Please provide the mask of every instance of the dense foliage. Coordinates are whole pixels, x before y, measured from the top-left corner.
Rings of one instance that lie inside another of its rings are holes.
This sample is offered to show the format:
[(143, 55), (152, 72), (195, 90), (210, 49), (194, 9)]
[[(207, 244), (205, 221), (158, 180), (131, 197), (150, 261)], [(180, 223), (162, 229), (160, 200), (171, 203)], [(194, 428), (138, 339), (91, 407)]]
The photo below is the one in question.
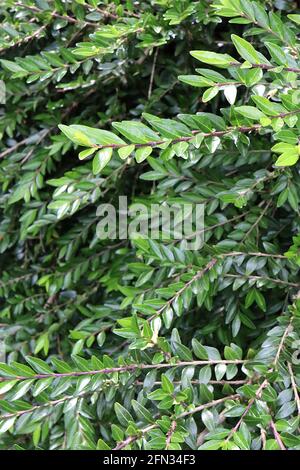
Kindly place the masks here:
[[(299, 134), (300, 14), (295, 1), (205, 0), (2, 0), (0, 7), (0, 75), (7, 99), (0, 109), (0, 213), (0, 338), (5, 344), (6, 360), (0, 366), (0, 447), (4, 449), (236, 449), (249, 450), (300, 449), (299, 420), (300, 278), (300, 213)], [(197, 251), (185, 250), (181, 241), (141, 239), (102, 240), (97, 237), (97, 206), (104, 202), (116, 204), (122, 194), (133, 203), (193, 202), (205, 204), (204, 246)]]

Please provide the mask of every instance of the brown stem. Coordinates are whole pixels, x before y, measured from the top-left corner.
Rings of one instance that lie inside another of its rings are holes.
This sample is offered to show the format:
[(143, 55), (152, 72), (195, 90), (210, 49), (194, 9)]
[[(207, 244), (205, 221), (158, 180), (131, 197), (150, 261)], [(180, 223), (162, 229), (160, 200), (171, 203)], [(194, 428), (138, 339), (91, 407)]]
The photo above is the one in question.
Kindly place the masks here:
[[(246, 133), (259, 130), (264, 127), (260, 124), (255, 124), (252, 126), (245, 126), (229, 127), (225, 130), (218, 130), (204, 133), (200, 130), (191, 130), (191, 136), (181, 137), (174, 139), (170, 141), (164, 139), (156, 141), (151, 141), (143, 143), (134, 144), (136, 148), (149, 147), (154, 147), (169, 143), (173, 145), (180, 142), (189, 142), (194, 139), (195, 135), (202, 134), (204, 138), (209, 137), (221, 137), (235, 131), (242, 133)], [(126, 147), (131, 144), (127, 143), (125, 144), (94, 145), (92, 146), (99, 149), (106, 148), (118, 149), (121, 148)], [(300, 109), (296, 109), (298, 110), (281, 113), (275, 116), (270, 116), (270, 119), (283, 118), (292, 115), (300, 113)]]
[(271, 420), (270, 425), (270, 427), (273, 433), (275, 439), (279, 446), (281, 450), (286, 450), (286, 449), (277, 430), (276, 429), (275, 424), (273, 420)]
[(240, 396), (239, 394), (234, 394), (229, 396), (221, 398), (205, 404), (200, 405), (191, 410), (187, 411), (184, 412), (179, 415), (178, 418), (183, 418), (187, 416), (195, 414), (195, 413), (211, 407), (213, 407), (219, 404), (223, 403), (228, 400), (235, 400), (241, 397)]
[[(206, 383), (213, 385), (228, 385), (226, 384), (233, 385), (239, 385), (248, 384), (250, 380), (210, 380)], [(198, 380), (191, 380), (190, 382), (193, 384), (199, 384), (203, 383), (202, 381)], [(143, 381), (138, 381), (138, 380), (134, 383), (139, 386), (145, 385)], [(175, 385), (179, 385), (182, 384), (182, 381), (173, 381), (172, 383)], [(163, 383), (160, 381), (156, 381), (152, 384), (155, 385), (160, 385)]]
[(279, 360), (280, 358), (281, 353), (284, 346), (285, 340), (288, 334), (292, 331), (293, 327), (292, 326), (293, 316), (292, 316), (289, 323), (286, 328), (279, 344), (274, 361), (274, 368), (276, 368)]
[(288, 368), (291, 380), (292, 387), (295, 399), (297, 406), (298, 414), (300, 417), (300, 400), (298, 392), (298, 388), (296, 383), (293, 371), (292, 366), (289, 362), (288, 364)]
[(260, 397), (262, 390), (267, 386), (268, 382), (269, 381), (265, 380), (263, 382), (258, 389), (255, 395), (248, 403), (248, 404), (241, 417), (235, 426), (231, 430), (229, 434), (226, 439), (226, 442), (228, 442), (234, 434), (234, 433), (238, 431), (245, 417), (246, 417), (254, 403), (256, 399)]
[(141, 370), (158, 369), (178, 367), (207, 365), (224, 364), (244, 364), (250, 361), (246, 360), (196, 360), (194, 361), (184, 361), (172, 364), (168, 363), (154, 364), (132, 364), (124, 366), (87, 371), (76, 371), (61, 373), (56, 373), (38, 374), (30, 376), (6, 376), (0, 379), (0, 381), (19, 380), (32, 380), (49, 378), (77, 377), (101, 374), (110, 374), (118, 372), (127, 372), (137, 370)]
[(51, 407), (67, 401), (73, 400), (77, 398), (81, 398), (89, 393), (94, 393), (92, 392), (85, 392), (81, 394), (76, 396), (73, 395), (64, 397), (59, 399), (50, 401), (41, 405), (36, 405), (31, 408), (17, 411), (13, 413), (9, 413), (4, 415), (0, 415), (0, 419), (8, 419), (14, 417), (18, 417), (28, 413), (30, 413), (43, 408), (47, 407)]
[(238, 256), (242, 255), (258, 257), (268, 257), (278, 259), (287, 259), (286, 256), (278, 254), (272, 254), (260, 252), (245, 252), (235, 251), (237, 252), (233, 252), (225, 253), (220, 256), (225, 257), (231, 256), (230, 257), (234, 256)]
[(263, 429), (262, 428), (260, 433), (261, 435), (262, 446), (262, 450), (265, 450), (266, 444), (266, 431)]
[(265, 207), (261, 212), (259, 216), (256, 220), (255, 222), (246, 233), (243, 238), (239, 244), (240, 245), (244, 244), (243, 243), (249, 236), (252, 232), (259, 224), (261, 220), (264, 216), (272, 202), (272, 200), (269, 200)]
[(275, 283), (276, 284), (287, 285), (287, 286), (299, 288), (300, 286), (300, 284), (290, 282), (272, 278), (268, 277), (251, 275), (245, 275), (229, 274), (225, 274), (224, 278), (225, 277), (232, 278), (243, 278), (251, 280), (263, 280)]
[(118, 443), (114, 449), (112, 450), (121, 450), (130, 444), (134, 442), (140, 438), (145, 434), (151, 430), (156, 428), (159, 426), (156, 424), (152, 424), (141, 430), (140, 430), (138, 435), (135, 435), (127, 437), (126, 439)]
[(148, 100), (151, 98), (152, 90), (153, 87), (154, 77), (156, 65), (158, 54), (159, 48), (157, 47), (154, 54), (153, 63), (151, 71), (149, 87), (148, 92)]
[[(270, 70), (275, 69), (280, 67), (282, 66), (275, 65), (277, 66), (265, 64), (251, 64), (251, 67), (254, 68), (259, 68), (263, 70)], [(287, 71), (298, 73), (300, 73), (300, 68), (292, 67), (283, 67), (282, 70)], [(242, 65), (241, 63), (237, 62), (232, 62), (228, 65), (235, 67), (241, 67)]]
[(168, 432), (167, 431), (166, 440), (166, 448), (168, 451), (169, 445), (170, 447), (172, 437), (175, 431), (177, 426), (177, 423), (174, 419), (171, 424), (171, 426)]

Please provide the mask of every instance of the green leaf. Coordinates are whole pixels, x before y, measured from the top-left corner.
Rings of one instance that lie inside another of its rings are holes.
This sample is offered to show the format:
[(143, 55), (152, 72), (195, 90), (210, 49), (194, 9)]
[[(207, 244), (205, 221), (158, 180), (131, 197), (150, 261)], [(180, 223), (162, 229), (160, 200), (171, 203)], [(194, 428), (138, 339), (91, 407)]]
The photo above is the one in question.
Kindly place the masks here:
[(205, 384), (207, 384), (211, 379), (212, 374), (211, 369), (212, 368), (208, 365), (203, 367), (202, 367), (199, 373), (199, 382)]
[(258, 53), (250, 43), (244, 39), (232, 33), (231, 38), (238, 52), (243, 59), (251, 63), (252, 64), (256, 64), (260, 63), (260, 59)]
[(274, 152), (277, 153), (292, 153), (297, 154), (298, 152), (298, 147), (284, 142), (281, 142), (276, 144), (270, 149)]
[(212, 450), (216, 450), (220, 449), (222, 444), (222, 440), (213, 440), (213, 439), (206, 442), (199, 447), (198, 446), (198, 450), (208, 450), (206, 451)]
[(100, 150), (97, 153), (93, 159), (93, 172), (95, 175), (101, 172), (106, 165), (108, 164), (112, 157), (113, 152), (112, 148), (107, 147)]
[(268, 451), (280, 450), (280, 447), (278, 443), (275, 439), (268, 439), (266, 442), (265, 446), (265, 450)]
[(207, 102), (214, 98), (217, 95), (219, 91), (219, 87), (212, 87), (208, 89), (207, 89), (204, 93), (202, 97), (202, 101), (205, 102)]
[(134, 421), (130, 413), (119, 403), (115, 403), (114, 405), (114, 409), (117, 417), (121, 425), (126, 426), (128, 426), (129, 422), (130, 421)]
[(84, 150), (79, 153), (79, 159), (82, 160), (88, 157), (94, 153), (97, 149), (95, 148), (92, 148)]
[(191, 51), (190, 54), (195, 58), (200, 61), (210, 65), (215, 65), (215, 66), (224, 68), (229, 66), (231, 63), (235, 63), (237, 62), (234, 58), (227, 54), (221, 54), (213, 52), (207, 51)]
[(291, 20), (297, 24), (299, 24), (300, 26), (300, 15), (298, 14), (288, 14), (287, 17)]
[(242, 450), (250, 450), (249, 442), (245, 438), (242, 433), (243, 432), (238, 431), (233, 434), (233, 439), (236, 445)]
[(275, 116), (285, 111), (284, 108), (280, 107), (278, 104), (270, 102), (271, 101), (266, 98), (261, 96), (255, 95), (251, 97), (253, 98), (252, 99), (258, 107), (265, 115), (270, 116)]
[(22, 397), (29, 391), (31, 387), (34, 382), (34, 380), (24, 380), (14, 387), (14, 388), (10, 393), (10, 400), (13, 401), (19, 400)]
[(265, 42), (265, 44), (270, 53), (273, 60), (279, 65), (287, 65), (287, 55), (283, 48), (276, 44), (268, 42)]
[(30, 364), (32, 368), (38, 372), (38, 373), (43, 374), (53, 373), (52, 369), (49, 366), (46, 362), (38, 358), (34, 358), (30, 356), (26, 356), (26, 361)]
[(172, 383), (165, 374), (162, 374), (161, 378), (162, 382), (162, 388), (164, 392), (172, 394), (174, 391), (174, 385)]
[(135, 153), (135, 158), (138, 163), (140, 163), (146, 159), (151, 154), (153, 149), (149, 146), (145, 146), (145, 147), (138, 148)]
[(0, 62), (1, 64), (4, 68), (5, 69), (11, 72), (17, 72), (25, 73), (26, 75), (26, 70), (19, 65), (15, 62), (3, 59), (1, 59)]
[(106, 451), (107, 450), (111, 450), (111, 447), (107, 446), (109, 445), (105, 443), (104, 440), (100, 439), (99, 439), (97, 443), (97, 450), (102, 450)]
[(11, 389), (12, 389), (15, 384), (19, 382), (16, 380), (12, 380), (10, 381), (0, 382), (0, 395), (4, 394), (10, 390)]
[(16, 418), (17, 417), (12, 417), (5, 420), (0, 420), (0, 434), (7, 432), (8, 430), (12, 428), (15, 422)]
[(208, 354), (206, 350), (199, 341), (195, 338), (194, 339), (193, 337), (192, 342), (193, 351), (197, 358), (201, 359), (202, 360), (207, 360), (208, 358)]
[(146, 408), (138, 402), (136, 400), (132, 400), (132, 403), (131, 401), (134, 410), (138, 418), (147, 423), (153, 423), (154, 421), (154, 419), (152, 415), (147, 408)]
[(203, 77), (201, 77), (197, 75), (181, 75), (177, 77), (179, 78), (178, 79), (184, 83), (186, 83), (189, 85), (196, 87), (210, 87), (214, 85), (214, 82)]
[(70, 140), (76, 144), (83, 146), (89, 147), (93, 147), (93, 143), (83, 131), (79, 129), (74, 129), (74, 127), (64, 125), (60, 124), (58, 127)]
[(209, 431), (213, 431), (215, 429), (216, 425), (215, 419), (213, 413), (209, 410), (203, 410), (201, 414), (201, 418), (204, 425)]
[(121, 138), (109, 131), (91, 128), (87, 126), (81, 125), (72, 125), (68, 126), (61, 124), (58, 127), (71, 141), (79, 145), (90, 147), (97, 145), (102, 146), (114, 144), (117, 145), (124, 145), (125, 143)]
[(152, 141), (157, 141), (161, 140), (159, 135), (146, 126), (142, 123), (137, 121), (123, 121), (120, 123), (114, 122), (112, 123), (113, 127), (125, 137), (133, 144), (145, 144)]
[(256, 108), (252, 106), (241, 106), (239, 107), (234, 107), (235, 111), (247, 118), (253, 120), (258, 120), (266, 116), (259, 110)]
[(4, 377), (16, 377), (17, 375), (16, 370), (15, 372), (14, 368), (13, 368), (6, 364), (1, 362), (0, 365), (0, 375)]
[(182, 137), (188, 137), (192, 135), (190, 131), (187, 126), (180, 122), (174, 120), (168, 119), (162, 119), (148, 113), (143, 113), (143, 118), (146, 119), (153, 128), (162, 134), (162, 136), (168, 139), (174, 139)]
[(118, 153), (120, 158), (123, 160), (127, 159), (132, 152), (134, 151), (135, 147), (134, 145), (128, 145), (123, 147), (122, 147), (118, 149)]
[(276, 166), (281, 167), (288, 166), (292, 166), (296, 164), (299, 158), (299, 154), (291, 151), (288, 151), (284, 153), (276, 160), (275, 165)]

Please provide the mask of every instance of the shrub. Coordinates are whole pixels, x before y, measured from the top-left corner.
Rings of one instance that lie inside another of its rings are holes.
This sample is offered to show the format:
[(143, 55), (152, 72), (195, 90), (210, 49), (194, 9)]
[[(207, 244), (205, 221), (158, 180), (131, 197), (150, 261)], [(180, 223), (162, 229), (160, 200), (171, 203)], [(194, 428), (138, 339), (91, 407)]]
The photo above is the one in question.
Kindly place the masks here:
[[(299, 380), (299, 263), (299, 213), (300, 179), (298, 171), (300, 114), (299, 78), (300, 69), (298, 33), (300, 18), (292, 3), (239, 0), (196, 1), (186, 0), (104, 1), (96, 0), (25, 0), (18, 2), (3, 0), (1, 7), (0, 55), (2, 103), (0, 121), (2, 140), (0, 151), (1, 210), (0, 241), (1, 264), (0, 295), (1, 332), (7, 359), (0, 366), (0, 446), (6, 449), (159, 449), (254, 450), (299, 449)], [(127, 196), (130, 204), (190, 203), (204, 205), (203, 247), (187, 251), (184, 241), (136, 237), (101, 240), (97, 231), (97, 207), (106, 202), (117, 206), (119, 196)]]

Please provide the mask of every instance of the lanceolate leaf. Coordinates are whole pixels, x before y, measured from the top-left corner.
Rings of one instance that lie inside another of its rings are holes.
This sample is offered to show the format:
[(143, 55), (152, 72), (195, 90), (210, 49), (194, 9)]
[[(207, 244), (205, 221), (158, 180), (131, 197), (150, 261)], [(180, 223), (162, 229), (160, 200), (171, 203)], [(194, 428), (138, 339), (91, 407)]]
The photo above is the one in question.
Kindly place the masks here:
[(103, 168), (107, 165), (110, 160), (112, 156), (113, 151), (112, 148), (108, 147), (98, 151), (95, 156), (93, 160), (93, 172), (95, 175), (102, 171)]

